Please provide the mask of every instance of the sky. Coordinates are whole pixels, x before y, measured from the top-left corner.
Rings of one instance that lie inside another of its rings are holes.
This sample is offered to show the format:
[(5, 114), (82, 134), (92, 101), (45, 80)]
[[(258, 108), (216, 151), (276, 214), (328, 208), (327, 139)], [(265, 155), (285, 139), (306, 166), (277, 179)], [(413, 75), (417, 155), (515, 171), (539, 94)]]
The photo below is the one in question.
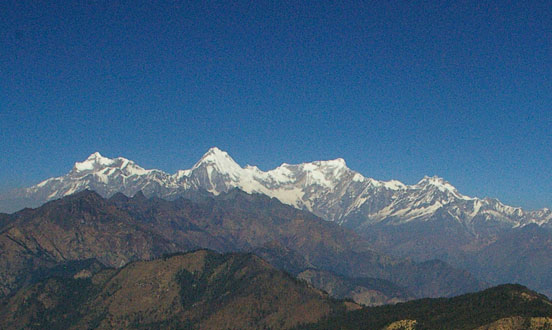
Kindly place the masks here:
[(0, 5), (0, 191), (33, 185), (45, 179), (67, 173), (74, 164), (96, 151), (107, 157), (125, 157), (146, 168), (157, 168), (171, 173), (191, 167), (211, 146), (227, 151), (240, 165), (252, 164), (266, 171), (285, 163), (344, 158), (350, 168), (372, 178), (414, 184), (426, 175), (437, 175), (446, 179), (465, 195), (497, 198), (508, 204), (532, 209), (552, 206), (552, 2), (548, 1), (93, 1), (4, 1)]

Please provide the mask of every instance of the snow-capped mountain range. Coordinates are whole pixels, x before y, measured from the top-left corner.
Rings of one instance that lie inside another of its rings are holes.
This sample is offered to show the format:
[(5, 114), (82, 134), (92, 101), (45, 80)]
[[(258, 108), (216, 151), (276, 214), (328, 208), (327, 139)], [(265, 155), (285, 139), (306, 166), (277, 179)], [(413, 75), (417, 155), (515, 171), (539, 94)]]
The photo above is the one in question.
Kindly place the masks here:
[[(505, 205), (495, 199), (482, 199), (465, 196), (443, 179), (438, 177), (425, 177), (415, 185), (406, 185), (398, 181), (380, 181), (366, 177), (348, 168), (343, 159), (296, 164), (284, 164), (272, 170), (264, 172), (254, 166), (241, 167), (225, 152), (217, 148), (211, 148), (191, 169), (180, 170), (173, 174), (154, 169), (146, 170), (130, 160), (120, 157), (112, 159), (104, 157), (96, 152), (82, 162), (77, 162), (68, 174), (43, 181), (38, 184), (11, 194), (10, 199), (24, 201), (25, 206), (35, 206), (86, 189), (92, 189), (107, 198), (119, 191), (131, 197), (140, 190), (148, 197), (153, 196), (169, 199), (174, 199), (192, 191), (205, 190), (215, 195), (233, 188), (238, 188), (249, 193), (259, 193), (274, 197), (286, 204), (310, 211), (327, 220), (341, 224), (354, 223), (359, 226), (381, 223), (395, 225), (417, 221), (428, 221), (444, 217), (457, 221), (473, 232), (481, 224), (510, 228), (521, 227), (531, 223), (548, 226), (552, 223), (552, 212), (548, 209), (529, 211)], [(10, 211), (3, 202), (4, 211)]]

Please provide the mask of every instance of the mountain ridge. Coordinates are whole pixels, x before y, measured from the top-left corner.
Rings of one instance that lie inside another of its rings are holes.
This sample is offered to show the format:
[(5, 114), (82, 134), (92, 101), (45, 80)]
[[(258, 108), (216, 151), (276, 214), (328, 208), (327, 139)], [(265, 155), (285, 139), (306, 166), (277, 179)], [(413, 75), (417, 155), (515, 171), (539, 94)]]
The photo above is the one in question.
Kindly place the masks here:
[(408, 302), (376, 307), (369, 307), (354, 311), (347, 312), (342, 315), (326, 318), (315, 324), (300, 326), (296, 329), (433, 329), (480, 329), (525, 330), (552, 329), (552, 302), (545, 296), (518, 284), (506, 284), (497, 286), (478, 292), (447, 298), (413, 300)]
[[(76, 162), (71, 171), (66, 175), (47, 179), (31, 187), (18, 190), (8, 199), (34, 200), (37, 205), (27, 202), (25, 206), (37, 206), (46, 201), (63, 197), (84, 189), (91, 189), (108, 198), (119, 191), (130, 197), (140, 190), (148, 197), (155, 196), (168, 199), (177, 198), (188, 191), (203, 190), (215, 195), (233, 188), (238, 188), (249, 193), (260, 193), (279, 199), (282, 203), (307, 210), (327, 220), (343, 224), (350, 222), (362, 222), (365, 226), (385, 221), (394, 224), (399, 224), (412, 221), (428, 221), (437, 211), (443, 211), (465, 226), (471, 233), (477, 233), (478, 227), (490, 223), (507, 228), (521, 227), (533, 223), (543, 226), (551, 226), (552, 212), (546, 208), (538, 210), (528, 210), (503, 204), (498, 199), (469, 197), (462, 194), (444, 178), (426, 176), (414, 185), (406, 185), (397, 180), (379, 181), (365, 176), (348, 168), (342, 157), (333, 160), (294, 164), (285, 163), (271, 170), (263, 171), (254, 166), (249, 165), (242, 167), (226, 152), (214, 147), (207, 151), (190, 169), (178, 170), (173, 175), (157, 169), (144, 169), (131, 160), (121, 157), (111, 159), (104, 157), (97, 151), (82, 162)], [(15, 211), (6, 209), (8, 197), (4, 196), (4, 202), (0, 204), (0, 211)]]
[(45, 204), (39, 208), (20, 211), (8, 217), (7, 223), (0, 233), (0, 298), (33, 281), (33, 274), (46, 274), (57, 264), (75, 260), (94, 259), (109, 267), (120, 267), (135, 260), (147, 260), (171, 253), (201, 248), (206, 248), (221, 252), (244, 251), (255, 252), (274, 265), (295, 274), (313, 266), (350, 277), (368, 277), (385, 279), (407, 288), (418, 297), (435, 296), (446, 296), (477, 290), (487, 286), (467, 272), (454, 268), (443, 262), (416, 263), (410, 260), (391, 257), (374, 251), (364, 239), (344, 227), (321, 219), (311, 213), (293, 208), (263, 194), (249, 194), (237, 189), (195, 202), (184, 198), (169, 201), (154, 197), (147, 199), (141, 193), (129, 199), (118, 194), (107, 200), (91, 190), (86, 190)]
[[(366, 239), (371, 248), (387, 255), (423, 262), (433, 259), (440, 259), (460, 269), (465, 269), (487, 282), (495, 284), (516, 281), (547, 294), (552, 294), (552, 276), (547, 271), (552, 265), (552, 259), (548, 258), (552, 231), (552, 213), (548, 208), (532, 211), (506, 205), (495, 199), (465, 196), (443, 178), (426, 176), (414, 185), (406, 185), (398, 181), (378, 181), (349, 169), (344, 159), (296, 164), (285, 164), (265, 172), (253, 166), (240, 167), (229, 154), (217, 148), (211, 148), (192, 168), (171, 174), (158, 170), (146, 170), (122, 157), (109, 159), (96, 152), (82, 162), (75, 164), (73, 170), (64, 176), (49, 179), (13, 194), (10, 200), (0, 198), (0, 212), (2, 205), (15, 205), (18, 198), (28, 206), (33, 200), (36, 205), (84, 189), (94, 190), (104, 197), (114, 196), (118, 191), (130, 197), (141, 191), (145, 197), (157, 197), (169, 200), (175, 200), (182, 197), (196, 200), (222, 194), (236, 188), (249, 193), (256, 193), (271, 197), (295, 208), (311, 212), (321, 218), (346, 228)], [(510, 242), (523, 242), (524, 249), (517, 250)], [(511, 262), (512, 258), (532, 261), (520, 263)], [(536, 226), (530, 237), (526, 228)], [(509, 275), (497, 278), (496, 273)]]
[(336, 312), (359, 307), (352, 303), (333, 300), (326, 294), (304, 283), (277, 269), (253, 254), (237, 253), (219, 254), (209, 250), (202, 249), (185, 253), (178, 253), (147, 261), (134, 261), (119, 269), (105, 268), (93, 273), (81, 273), (77, 276), (58, 277), (54, 276), (22, 289), (0, 306), (0, 328), (78, 329), (183, 328), (219, 329), (223, 328), (246, 329), (273, 328), (290, 328), (302, 323), (309, 323)]

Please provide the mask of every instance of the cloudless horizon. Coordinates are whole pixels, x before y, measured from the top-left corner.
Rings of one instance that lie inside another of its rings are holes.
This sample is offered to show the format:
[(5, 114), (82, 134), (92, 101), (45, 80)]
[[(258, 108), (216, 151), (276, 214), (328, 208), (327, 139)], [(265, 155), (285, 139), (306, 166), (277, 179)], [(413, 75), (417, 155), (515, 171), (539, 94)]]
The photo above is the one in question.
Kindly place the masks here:
[(532, 209), (552, 206), (552, 7), (549, 1), (514, 2), (438, 1), (368, 3), (360, 1), (332, 2), (203, 1), (150, 3), (141, 1), (49, 2), (7, 0), (0, 5), (0, 191), (29, 186), (53, 176), (63, 175), (94, 151), (111, 158), (122, 156), (145, 168), (157, 168), (171, 173), (191, 167), (213, 145), (227, 152), (241, 165), (251, 164), (265, 171), (286, 163), (344, 158), (349, 168), (381, 181), (395, 179), (412, 185), (425, 176), (439, 175), (468, 196), (497, 198), (507, 204)]

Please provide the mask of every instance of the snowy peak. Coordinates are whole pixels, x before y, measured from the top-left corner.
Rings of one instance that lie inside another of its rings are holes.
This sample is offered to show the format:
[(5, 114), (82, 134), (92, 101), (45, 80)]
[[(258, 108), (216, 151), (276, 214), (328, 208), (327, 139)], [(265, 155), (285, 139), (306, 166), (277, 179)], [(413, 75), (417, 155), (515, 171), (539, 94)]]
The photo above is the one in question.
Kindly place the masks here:
[(192, 171), (198, 168), (208, 166), (212, 166), (217, 170), (222, 173), (234, 173), (243, 170), (230, 156), (227, 152), (221, 150), (216, 147), (213, 147), (208, 150), (196, 164), (192, 167)]
[(301, 170), (305, 173), (308, 183), (316, 184), (325, 187), (330, 188), (334, 187), (344, 174), (351, 171), (347, 167), (345, 161), (341, 158), (327, 161), (316, 161), (299, 165)]
[(95, 152), (91, 154), (87, 159), (88, 160), (106, 159), (104, 158), (106, 157), (103, 157), (99, 152)]
[(424, 176), (424, 178), (417, 183), (417, 184), (413, 186), (415, 189), (430, 190), (436, 190), (459, 199), (466, 200), (471, 200), (474, 199), (463, 195), (459, 193), (457, 189), (447, 181), (440, 177), (436, 176), (428, 177), (430, 176)]
[(408, 186), (397, 180), (383, 181), (379, 181), (372, 178), (366, 178), (361, 175), (357, 172), (353, 178), (353, 180), (361, 182), (366, 182), (372, 187), (377, 188), (381, 188), (389, 190), (403, 190), (407, 188)]
[(109, 166), (113, 164), (113, 160), (102, 156), (99, 152), (95, 152), (88, 157), (85, 161), (81, 162), (76, 162), (73, 169), (77, 172), (91, 171), (100, 167)]
[(424, 176), (424, 178), (417, 183), (417, 186), (424, 187), (428, 186), (432, 186), (435, 187), (444, 192), (447, 191), (454, 191), (457, 189), (456, 188), (442, 178), (437, 176)]
[(333, 176), (337, 178), (346, 171), (350, 171), (346, 164), (345, 160), (341, 158), (325, 161), (318, 161), (310, 163), (309, 164), (316, 166), (320, 171), (325, 173), (325, 174)]
[(216, 195), (235, 187), (240, 187), (240, 181), (247, 176), (248, 171), (244, 169), (231, 158), (228, 153), (212, 146), (190, 170), (178, 171), (175, 176), (179, 182), (187, 182), (192, 187), (206, 190)]
[(543, 224), (552, 222), (552, 215), (549, 210), (527, 211), (505, 205), (496, 200), (471, 198), (460, 194), (457, 189), (444, 179), (436, 176), (424, 178), (414, 185), (406, 185), (397, 180), (381, 181), (366, 177), (348, 168), (343, 158), (297, 164), (283, 164), (269, 171), (263, 171), (255, 166), (242, 167), (226, 152), (214, 147), (207, 151), (191, 169), (179, 170), (173, 175), (154, 169), (147, 170), (127, 159), (120, 157), (112, 159), (103, 156), (98, 152), (93, 153), (85, 161), (75, 163), (73, 169), (66, 175), (46, 180), (34, 186), (22, 190), (21, 198), (44, 202), (86, 189), (94, 190), (104, 197), (109, 197), (118, 192), (131, 196), (141, 190), (148, 197), (154, 196), (170, 199), (184, 195), (193, 190), (205, 190), (215, 195), (237, 188), (249, 193), (261, 193), (278, 199), (285, 204), (310, 211), (323, 218), (343, 224), (350, 220), (359, 225), (381, 222), (398, 224), (413, 221), (429, 221), (438, 217), (449, 216), (460, 222), (470, 226), (476, 223), (499, 223), (515, 227), (532, 223)]
[(321, 167), (332, 168), (347, 168), (345, 160), (342, 158), (336, 158), (338, 159), (323, 161), (316, 161), (311, 163), (311, 164), (315, 164)]
[(99, 152), (95, 152), (88, 157), (84, 162), (76, 162), (71, 173), (76, 176), (86, 175), (92, 173), (100, 175), (111, 175), (118, 173), (126, 176), (137, 175), (144, 175), (150, 173), (152, 170), (146, 170), (134, 163), (134, 162), (122, 157), (112, 159), (102, 156)]
[(216, 163), (223, 164), (226, 162), (231, 162), (235, 164), (236, 164), (234, 160), (231, 158), (227, 152), (223, 151), (216, 147), (212, 147), (206, 152), (196, 164), (196, 165), (204, 163)]

